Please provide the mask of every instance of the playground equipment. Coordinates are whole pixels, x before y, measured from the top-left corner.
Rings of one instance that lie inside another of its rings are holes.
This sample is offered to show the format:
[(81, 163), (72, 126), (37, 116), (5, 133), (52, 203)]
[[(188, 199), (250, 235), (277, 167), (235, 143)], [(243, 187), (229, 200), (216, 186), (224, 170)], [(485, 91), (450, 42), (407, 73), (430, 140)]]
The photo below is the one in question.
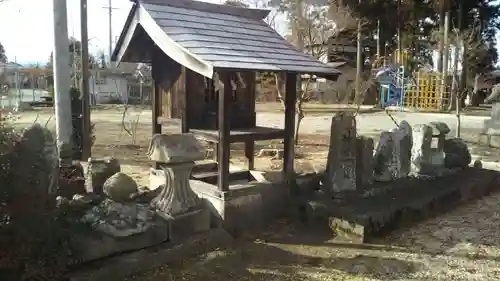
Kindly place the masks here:
[(411, 75), (406, 75), (405, 70), (405, 63), (408, 58), (408, 53), (404, 50), (400, 55), (394, 54), (396, 63), (392, 65), (387, 65), (375, 70), (375, 79), (380, 85), (380, 96), (379, 101), (382, 108), (392, 107), (398, 110), (411, 109), (418, 111), (440, 111), (447, 107), (449, 100), (450, 86), (446, 84), (443, 94), (441, 90), (443, 83), (442, 77), (439, 73), (418, 71)]
[(412, 108), (417, 111), (440, 111), (448, 105), (449, 99), (449, 85), (446, 85), (443, 95), (441, 95), (441, 88), (443, 85), (442, 74), (430, 72), (428, 73), (416, 72), (414, 83), (408, 84), (404, 91), (403, 108)]
[(404, 101), (404, 87), (405, 83), (404, 72), (404, 68), (399, 66), (397, 67), (387, 66), (376, 72), (375, 77), (380, 85), (380, 97), (379, 101), (381, 106), (384, 108), (391, 106), (397, 107), (402, 110)]

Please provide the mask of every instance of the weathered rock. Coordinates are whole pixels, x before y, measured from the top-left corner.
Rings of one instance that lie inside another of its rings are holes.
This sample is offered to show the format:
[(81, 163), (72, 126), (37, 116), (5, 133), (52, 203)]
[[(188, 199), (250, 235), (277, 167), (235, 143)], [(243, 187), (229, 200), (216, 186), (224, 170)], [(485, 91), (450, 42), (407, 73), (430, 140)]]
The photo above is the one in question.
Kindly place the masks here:
[(136, 182), (129, 176), (123, 173), (119, 172), (107, 179), (103, 186), (103, 190), (106, 195), (112, 200), (119, 202), (125, 202), (133, 200), (133, 196), (138, 190), (138, 186)]
[(119, 163), (117, 159), (110, 157), (104, 157), (106, 158), (99, 159), (89, 158), (86, 179), (86, 191), (89, 193), (102, 194), (103, 190), (103, 186), (107, 179), (119, 172), (120, 172), (121, 168)]
[(468, 149), (468, 147), (464, 140), (457, 138), (452, 138), (444, 141), (444, 148), (443, 148), (445, 155), (445, 159), (444, 164), (446, 168), (467, 168), (471, 161), (471, 155)]
[(150, 160), (161, 163), (179, 163), (195, 161), (204, 159), (205, 155), (204, 149), (200, 142), (191, 134), (173, 134), (169, 135), (163, 134), (156, 134), (151, 140), (147, 154)]
[(132, 202), (124, 203), (114, 201), (110, 199), (105, 199), (103, 202), (89, 210), (82, 219), (85, 223), (90, 223), (93, 228), (114, 237), (125, 237), (143, 233), (150, 227), (155, 215), (153, 211), (146, 205), (136, 204)]
[(389, 181), (408, 176), (411, 170), (411, 151), (413, 143), (412, 134), (412, 129), (408, 122), (403, 120), (396, 129), (394, 129), (390, 132), (382, 132), (380, 138), (374, 157), (374, 173), (376, 181)]
[(420, 124), (413, 127), (412, 134), (413, 140), (413, 144), (411, 152), (411, 168), (412, 172), (418, 174), (422, 173), (426, 173), (433, 170), (432, 165), (432, 154), (431, 145), (433, 132), (431, 127), (425, 124)]
[(443, 122), (439, 122), (435, 121), (437, 122), (430, 122), (429, 124), (431, 127), (433, 131), (433, 134), (434, 136), (442, 134), (445, 135), (449, 133), (451, 131), (447, 123)]

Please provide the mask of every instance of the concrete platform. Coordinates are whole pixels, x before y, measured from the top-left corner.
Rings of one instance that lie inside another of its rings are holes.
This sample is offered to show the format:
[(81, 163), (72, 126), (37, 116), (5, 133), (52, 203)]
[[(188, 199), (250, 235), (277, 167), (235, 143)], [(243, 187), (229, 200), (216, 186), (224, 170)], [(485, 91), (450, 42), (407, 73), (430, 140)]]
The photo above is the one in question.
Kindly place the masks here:
[(181, 242), (176, 243), (168, 242), (158, 246), (137, 251), (92, 262), (73, 270), (67, 274), (68, 280), (73, 281), (120, 281), (132, 275), (136, 274), (175, 262), (181, 261), (190, 257), (214, 250), (231, 244), (233, 239), (228, 233), (221, 229), (215, 229), (208, 232), (192, 236)]
[(311, 201), (309, 205), (314, 205), (316, 209), (324, 209), (330, 227), (334, 232), (336, 239), (353, 243), (366, 243), (370, 238), (391, 230), (401, 225), (413, 223), (440, 212), (448, 210), (454, 207), (458, 204), (466, 202), (472, 199), (481, 197), (500, 187), (500, 172), (472, 167), (444, 177), (423, 179), (407, 178), (390, 183), (374, 187), (370, 191), (360, 192), (356, 194), (351, 194), (342, 199), (335, 201)]

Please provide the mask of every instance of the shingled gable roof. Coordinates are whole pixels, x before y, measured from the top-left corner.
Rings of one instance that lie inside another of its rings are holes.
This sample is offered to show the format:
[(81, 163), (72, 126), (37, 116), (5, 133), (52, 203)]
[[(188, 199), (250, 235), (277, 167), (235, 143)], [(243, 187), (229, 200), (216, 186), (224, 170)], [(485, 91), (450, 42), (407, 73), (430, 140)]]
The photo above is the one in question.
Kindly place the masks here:
[(133, 37), (136, 28), (139, 24), (163, 52), (179, 63), (211, 79), (215, 70), (220, 69), (253, 70), (258, 71), (282, 71), (298, 73), (309, 73), (324, 76), (336, 76), (341, 72), (320, 62), (311, 56), (301, 52), (283, 38), (263, 20), (268, 14), (268, 10), (249, 9), (208, 3), (190, 0), (136, 0), (133, 6), (111, 59), (120, 63)]

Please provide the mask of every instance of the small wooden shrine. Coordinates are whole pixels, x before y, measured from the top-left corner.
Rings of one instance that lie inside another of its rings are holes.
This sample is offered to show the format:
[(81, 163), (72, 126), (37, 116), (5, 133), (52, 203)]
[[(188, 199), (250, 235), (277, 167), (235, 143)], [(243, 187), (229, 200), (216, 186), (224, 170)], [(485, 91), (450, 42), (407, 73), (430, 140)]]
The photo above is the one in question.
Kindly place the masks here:
[[(153, 134), (161, 133), (161, 126), (167, 124), (180, 124), (183, 133), (191, 132), (218, 144), (217, 155), (217, 179), (219, 191), (224, 192), (229, 191), (229, 181), (232, 176), (229, 172), (230, 143), (243, 142), (246, 146), (246, 155), (249, 165), (249, 170), (253, 169), (254, 155), (254, 141), (284, 138), (284, 180), (290, 183), (294, 178), (293, 160), (294, 156), (294, 135), (297, 74), (309, 73), (335, 80), (340, 72), (297, 50), (263, 21), (270, 11), (220, 5), (188, 0), (136, 0), (131, 10), (116, 47), (112, 59), (118, 62), (151, 62), (155, 89), (153, 96)], [(286, 73), (286, 90), (285, 129), (260, 127), (256, 124), (255, 101), (255, 74), (260, 71), (277, 72)]]

